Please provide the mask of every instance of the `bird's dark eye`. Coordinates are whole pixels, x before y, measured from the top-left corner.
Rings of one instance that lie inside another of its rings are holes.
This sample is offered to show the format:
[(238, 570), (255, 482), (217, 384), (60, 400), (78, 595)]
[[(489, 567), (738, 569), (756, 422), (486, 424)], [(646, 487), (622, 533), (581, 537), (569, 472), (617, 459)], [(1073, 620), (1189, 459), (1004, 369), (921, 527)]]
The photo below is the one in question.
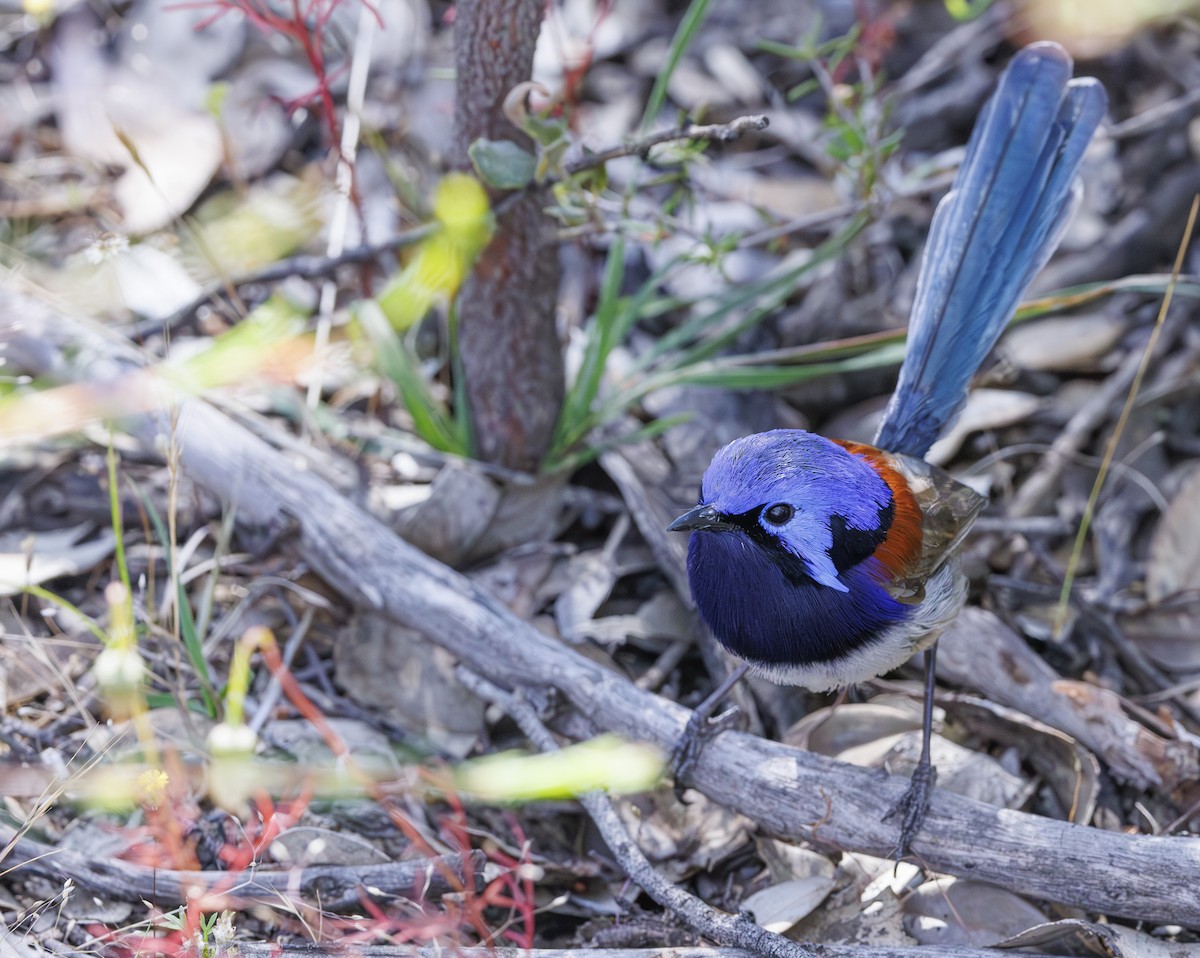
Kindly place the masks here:
[(785, 525), (793, 516), (795, 511), (793, 507), (785, 503), (778, 503), (767, 508), (763, 514), (764, 518), (770, 523), (774, 525)]

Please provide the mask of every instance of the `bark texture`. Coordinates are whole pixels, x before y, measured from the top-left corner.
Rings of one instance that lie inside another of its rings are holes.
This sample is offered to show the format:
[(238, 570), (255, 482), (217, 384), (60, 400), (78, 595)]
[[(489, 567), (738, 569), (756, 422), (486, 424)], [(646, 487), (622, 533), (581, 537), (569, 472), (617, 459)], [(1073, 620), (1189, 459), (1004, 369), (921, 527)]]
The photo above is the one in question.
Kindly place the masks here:
[[(536, 193), (521, 198), (498, 219), (496, 233), (459, 294), (460, 347), (477, 455), (487, 461), (526, 471), (536, 470), (547, 449), (562, 401), (564, 386), (562, 355), (555, 317), (560, 270), (554, 225), (542, 212), (542, 200)], [(469, 170), (468, 146), (479, 137), (511, 140), (529, 149), (531, 142), (504, 117), (503, 101), (513, 87), (529, 78), (545, 0), (463, 0), (456, 6), (456, 95), (455, 166)]]

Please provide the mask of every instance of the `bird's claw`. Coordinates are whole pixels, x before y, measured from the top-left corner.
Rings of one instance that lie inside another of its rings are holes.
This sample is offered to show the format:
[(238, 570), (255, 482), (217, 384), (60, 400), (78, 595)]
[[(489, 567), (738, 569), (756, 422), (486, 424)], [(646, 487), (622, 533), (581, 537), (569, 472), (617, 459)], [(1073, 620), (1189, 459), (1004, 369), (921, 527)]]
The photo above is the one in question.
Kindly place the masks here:
[(898, 862), (908, 855), (911, 844), (919, 834), (927, 813), (932, 790), (936, 782), (937, 775), (936, 768), (926, 760), (918, 763), (913, 773), (908, 789), (883, 817), (883, 822), (899, 817), (901, 825), (900, 837), (891, 857)]
[(739, 710), (736, 706), (717, 716), (712, 716), (710, 711), (698, 709), (693, 712), (687, 723), (683, 732), (672, 747), (669, 757), (669, 765), (672, 771), (676, 796), (682, 799), (682, 793), (686, 787), (686, 781), (694, 767), (705, 745), (711, 738), (735, 725)]

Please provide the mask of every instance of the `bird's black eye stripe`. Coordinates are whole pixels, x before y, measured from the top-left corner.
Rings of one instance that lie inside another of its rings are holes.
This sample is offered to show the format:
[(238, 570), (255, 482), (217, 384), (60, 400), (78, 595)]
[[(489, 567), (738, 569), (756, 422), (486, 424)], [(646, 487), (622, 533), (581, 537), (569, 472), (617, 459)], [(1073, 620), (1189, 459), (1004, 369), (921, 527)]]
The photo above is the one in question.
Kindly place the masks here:
[(790, 505), (785, 503), (777, 503), (764, 510), (763, 515), (766, 521), (774, 525), (784, 525), (792, 518), (795, 512), (794, 508)]

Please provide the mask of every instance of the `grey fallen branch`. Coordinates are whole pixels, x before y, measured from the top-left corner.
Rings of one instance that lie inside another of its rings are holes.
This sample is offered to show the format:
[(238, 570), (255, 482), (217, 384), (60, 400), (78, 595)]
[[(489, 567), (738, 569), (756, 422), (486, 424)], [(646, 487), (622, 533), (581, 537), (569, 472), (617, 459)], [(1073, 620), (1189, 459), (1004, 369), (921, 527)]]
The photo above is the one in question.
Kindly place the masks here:
[(0, 859), (4, 873), (33, 874), (59, 883), (70, 880), (93, 894), (121, 901), (150, 901), (170, 908), (198, 897), (208, 898), (206, 910), (245, 908), (258, 903), (278, 907), (286, 903), (299, 904), (301, 899), (331, 912), (361, 907), (362, 898), (374, 896), (431, 899), (469, 887), (482, 888), (485, 857), (481, 851), (435, 858), (359, 866), (319, 865), (273, 870), (256, 867), (241, 871), (189, 871), (152, 868), (114, 859), (96, 860), (72, 850), (48, 846), (19, 835), (8, 826), (0, 825)]
[[(581, 796), (580, 801), (629, 878), (637, 884), (654, 900), (704, 936), (722, 946), (748, 949), (757, 955), (769, 955), (773, 958), (815, 958), (814, 952), (799, 943), (762, 928), (748, 917), (721, 912), (668, 881), (654, 869), (650, 862), (633, 841), (607, 795), (597, 792)], [(557, 743), (530, 706), (517, 694), (507, 693), (470, 670), (460, 667), (458, 674), (461, 681), (484, 699), (498, 705), (515, 720), (526, 736), (543, 752), (557, 751)]]
[(977, 608), (966, 608), (939, 648), (938, 674), (955, 684), (977, 688), (989, 699), (1018, 710), (1068, 734), (1102, 757), (1114, 777), (1142, 789), (1150, 788), (1169, 793), (1200, 776), (1196, 747), (1191, 742), (1164, 738), (1127, 716), (1117, 693), (1085, 682), (1064, 679), (997, 617)]
[[(184, 470), (199, 484), (233, 504), (241, 521), (270, 526), (290, 522), (296, 530), (296, 545), (314, 570), (349, 600), (425, 633), (468, 665), (507, 687), (555, 688), (597, 727), (669, 749), (682, 731), (689, 711), (645, 691), (534, 629), (469, 580), (403, 542), (388, 527), (350, 503), (316, 476), (293, 469), (288, 459), (208, 405), (192, 401), (183, 407), (175, 427)], [(938, 790), (915, 852), (931, 868), (994, 883), (1011, 891), (1107, 914), (1200, 926), (1200, 839), (1119, 834), (993, 807)], [(857, 850), (883, 857), (895, 846), (895, 829), (881, 818), (907, 786), (906, 781), (740, 733), (726, 731), (703, 750), (689, 784), (730, 809), (754, 819), (766, 832), (787, 839), (803, 839), (823, 847)], [(163, 440), (170, 423), (142, 422), (139, 434), (153, 445)]]
[[(351, 602), (418, 629), (477, 671), (510, 688), (554, 688), (599, 730), (610, 730), (669, 749), (683, 730), (689, 711), (633, 684), (534, 629), (469, 580), (413, 548), (318, 477), (294, 467), (292, 461), (207, 404), (192, 401), (184, 406), (174, 427), (183, 467), (191, 479), (231, 504), (243, 523), (295, 529), (294, 543), (314, 570)], [(1014, 892), (1110, 915), (1191, 926), (1200, 926), (1200, 839), (1121, 834), (997, 808), (938, 790), (915, 851), (932, 869), (991, 882)], [(821, 846), (885, 856), (895, 844), (895, 830), (880, 820), (908, 782), (737, 732), (724, 732), (706, 746), (688, 783), (719, 803), (756, 821), (765, 832), (786, 839), (802, 839)], [(0, 311), (14, 326), (0, 330), (0, 338), (27, 336), (37, 344), (103, 353), (101, 367), (110, 377), (112, 362), (136, 360), (136, 354), (89, 324), (57, 313), (41, 302), (0, 289)], [(173, 425), (166, 416), (137, 420), (129, 426), (150, 446), (159, 449)]]

